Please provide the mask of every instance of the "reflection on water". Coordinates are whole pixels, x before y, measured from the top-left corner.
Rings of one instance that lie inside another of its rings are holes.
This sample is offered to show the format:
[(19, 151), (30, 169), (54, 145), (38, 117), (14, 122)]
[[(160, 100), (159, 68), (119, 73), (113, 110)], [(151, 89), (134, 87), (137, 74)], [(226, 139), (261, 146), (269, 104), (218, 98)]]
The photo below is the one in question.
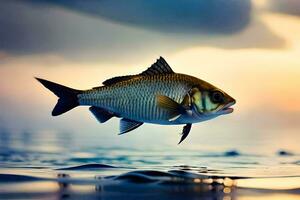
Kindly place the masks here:
[(197, 184), (189, 185), (185, 186), (181, 185), (174, 186), (154, 185), (145, 184), (141, 185), (135, 185), (131, 184), (127, 185), (123, 184), (113, 185), (104, 185), (100, 184), (92, 185), (79, 185), (60, 182), (57, 183), (53, 182), (40, 182), (36, 183), (15, 184), (13, 187), (6, 185), (1, 187), (5, 190), (0, 193), (0, 199), (20, 199), (25, 197), (29, 199), (97, 199), (101, 198), (118, 199), (124, 199), (124, 195), (126, 195), (127, 199), (139, 199), (143, 194), (143, 199), (164, 198), (168, 199), (170, 198), (174, 199), (195, 198), (204, 197), (208, 199), (222, 199), (225, 197), (233, 197), (235, 190), (233, 187), (226, 187), (213, 185)]
[[(146, 170), (140, 171), (130, 171), (117, 175), (107, 176), (97, 175), (93, 177), (81, 177), (86, 172), (73, 172), (66, 170), (62, 173), (57, 173), (57, 177), (48, 178), (32, 177), (19, 175), (19, 179), (14, 175), (10, 175), (16, 180), (13, 182), (8, 182), (3, 179), (3, 175), (0, 175), (1, 184), (0, 199), (21, 199), (25, 197), (28, 199), (97, 199), (101, 198), (116, 199), (124, 199), (124, 195), (128, 199), (137, 199), (141, 198), (146, 199), (160, 198), (161, 199), (217, 199), (253, 199), (259, 195), (267, 199), (295, 199), (299, 198), (299, 188), (293, 189), (258, 189), (252, 184), (259, 179), (236, 179), (220, 177), (209, 177), (199, 174), (175, 170), (167, 172)], [(245, 188), (243, 184), (238, 183), (242, 181), (251, 184), (251, 188)], [(288, 179), (278, 179), (273, 182), (288, 181)], [(114, 173), (121, 173), (117, 169)], [(9, 180), (8, 175), (6, 175), (6, 180)], [(267, 184), (269, 179), (264, 179)], [(94, 173), (99, 175), (99, 171)], [(299, 176), (296, 181), (300, 181)], [(33, 174), (32, 170), (30, 173)]]

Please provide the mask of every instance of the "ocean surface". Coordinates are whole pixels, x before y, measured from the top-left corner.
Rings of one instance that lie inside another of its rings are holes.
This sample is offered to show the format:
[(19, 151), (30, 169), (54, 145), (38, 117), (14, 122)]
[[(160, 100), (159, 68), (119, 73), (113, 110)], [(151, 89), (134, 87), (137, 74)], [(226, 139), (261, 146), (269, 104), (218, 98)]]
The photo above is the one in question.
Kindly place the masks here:
[[(132, 147), (125, 147), (105, 145), (99, 146), (96, 138), (84, 134), (78, 135), (70, 133), (56, 132), (21, 132), (15, 133), (3, 131), (0, 136), (0, 199), (125, 199), (175, 199), (220, 199), (224, 200), (235, 199), (300, 199), (300, 152), (284, 150), (280, 148), (280, 141), (276, 151), (259, 151), (257, 147), (259, 143), (253, 144), (253, 147), (242, 148), (236, 141), (232, 141), (232, 149), (226, 148), (216, 142), (218, 146), (215, 150), (195, 147), (191, 148), (174, 144), (173, 146), (137, 145)], [(247, 152), (243, 149), (252, 149)]]

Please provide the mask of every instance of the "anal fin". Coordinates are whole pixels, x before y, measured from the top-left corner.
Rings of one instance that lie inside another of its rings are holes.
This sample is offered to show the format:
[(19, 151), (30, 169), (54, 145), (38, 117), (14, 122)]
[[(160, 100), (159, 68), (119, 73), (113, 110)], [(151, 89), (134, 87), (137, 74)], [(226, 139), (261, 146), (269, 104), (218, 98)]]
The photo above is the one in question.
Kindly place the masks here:
[(137, 128), (143, 124), (143, 122), (139, 122), (132, 120), (124, 118), (123, 117), (120, 121), (120, 131), (119, 135), (124, 134), (133, 130)]
[(96, 118), (100, 123), (103, 123), (107, 121), (115, 115), (111, 112), (106, 110), (99, 107), (93, 106), (92, 105), (89, 109)]

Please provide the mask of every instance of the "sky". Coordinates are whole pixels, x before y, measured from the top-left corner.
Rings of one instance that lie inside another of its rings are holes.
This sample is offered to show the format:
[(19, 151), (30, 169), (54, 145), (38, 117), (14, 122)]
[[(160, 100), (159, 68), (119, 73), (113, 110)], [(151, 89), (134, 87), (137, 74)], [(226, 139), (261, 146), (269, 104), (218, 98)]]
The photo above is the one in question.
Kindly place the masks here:
[[(144, 125), (134, 131), (123, 136), (117, 136), (118, 119), (114, 119), (104, 124), (99, 124), (86, 107), (80, 107), (58, 117), (51, 117), (51, 111), (56, 102), (56, 97), (37, 82), (33, 77), (40, 77), (78, 89), (86, 89), (100, 85), (106, 79), (116, 76), (140, 73), (152, 64), (159, 56), (163, 56), (175, 72), (189, 74), (210, 82), (225, 91), (237, 100), (234, 113), (209, 121), (193, 125), (191, 133), (182, 145), (188, 147), (211, 146), (216, 142), (220, 144), (235, 140), (236, 145), (244, 144), (245, 148), (252, 149), (251, 142), (276, 138), (277, 142), (282, 142), (282, 148), (290, 148), (300, 151), (295, 139), (300, 137), (298, 133), (300, 129), (300, 78), (300, 2), (296, 0), (212, 0), (208, 1), (194, 0), (183, 1), (179, 0), (170, 1), (164, 0), (132, 0), (130, 4), (126, 1), (113, 0), (105, 1), (92, 0), (87, 2), (79, 0), (70, 1), (64, 0), (51, 1), (31, 0), (7, 0), (1, 2), (0, 11), (0, 93), (0, 129), (12, 132), (32, 131), (69, 132), (75, 135), (83, 134), (87, 137), (96, 137), (101, 145), (107, 143), (118, 145), (134, 145), (148, 142), (163, 145), (172, 145), (177, 144), (182, 126)], [(274, 142), (268, 146), (272, 150), (278, 147), (278, 143)]]

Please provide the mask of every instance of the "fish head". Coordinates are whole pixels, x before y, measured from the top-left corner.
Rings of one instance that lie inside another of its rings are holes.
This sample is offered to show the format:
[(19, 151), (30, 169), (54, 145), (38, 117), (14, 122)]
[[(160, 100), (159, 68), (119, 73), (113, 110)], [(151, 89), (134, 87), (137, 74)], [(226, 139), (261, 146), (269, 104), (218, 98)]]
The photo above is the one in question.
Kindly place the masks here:
[(213, 116), (217, 116), (232, 113), (234, 109), (230, 107), (235, 104), (236, 100), (232, 97), (223, 91), (214, 86), (204, 82), (206, 84), (200, 84), (196, 86), (191, 89), (189, 94), (191, 98), (191, 100), (192, 110), (199, 116), (206, 116), (204, 117)]

